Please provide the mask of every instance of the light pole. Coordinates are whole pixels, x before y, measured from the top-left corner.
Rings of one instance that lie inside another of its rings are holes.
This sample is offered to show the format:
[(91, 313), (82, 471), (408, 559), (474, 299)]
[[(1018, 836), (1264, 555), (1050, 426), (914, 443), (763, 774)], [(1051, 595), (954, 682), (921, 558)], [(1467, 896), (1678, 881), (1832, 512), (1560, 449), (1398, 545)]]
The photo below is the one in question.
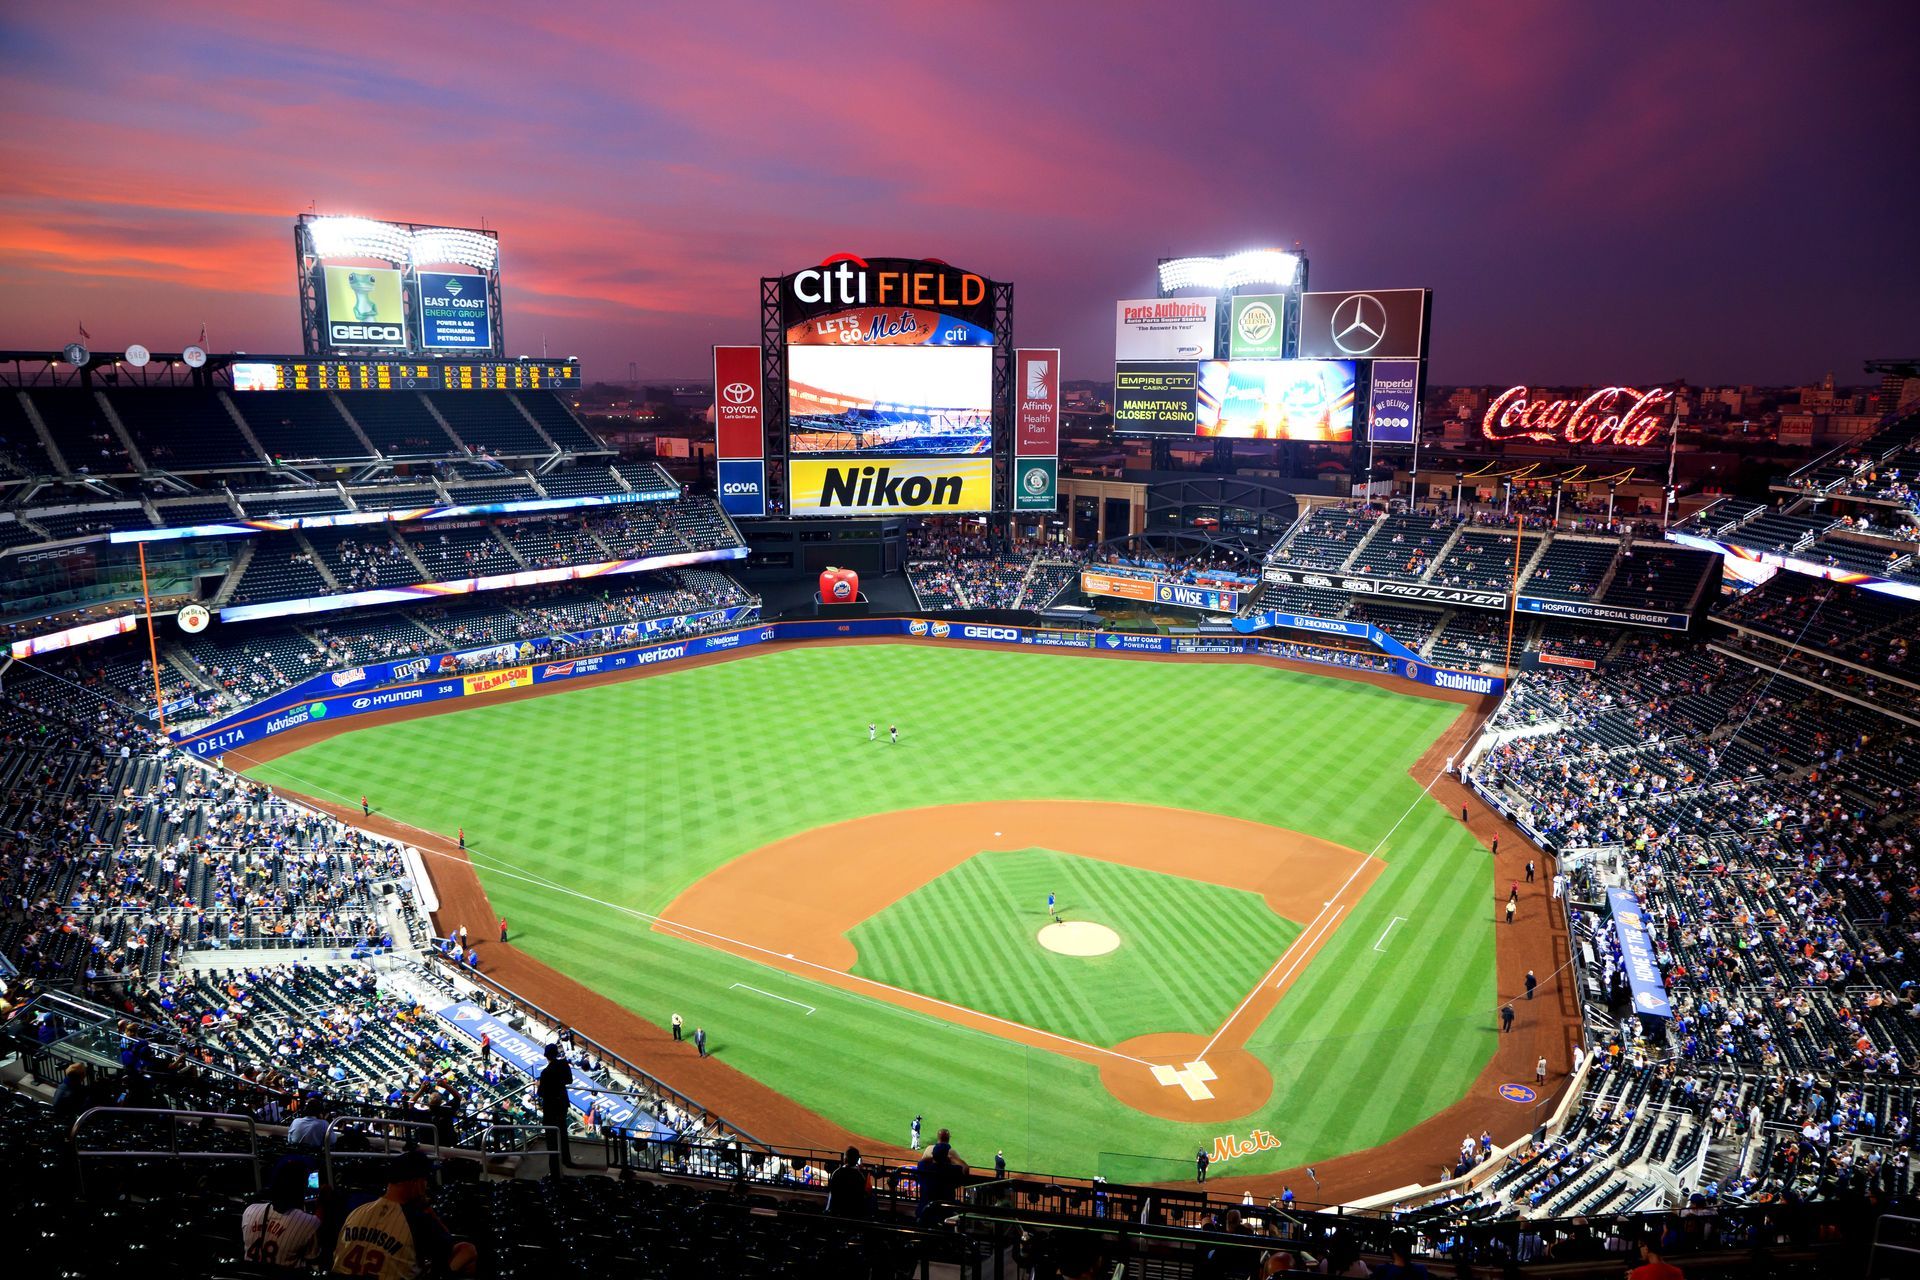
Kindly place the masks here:
[(1460, 518), (1461, 510), (1462, 489), (1464, 480), (1464, 473), (1456, 471), (1454, 478), (1455, 515), (1456, 521)]
[(1553, 488), (1554, 505), (1553, 524), (1556, 529), (1560, 522), (1561, 500), (1564, 487), (1561, 481), (1555, 480)]
[(1610, 529), (1613, 525), (1614, 519), (1616, 485), (1613, 481), (1608, 483), (1608, 491), (1607, 523)]
[(1509, 479), (1504, 482), (1503, 511), (1503, 518), (1510, 515), (1512, 492), (1512, 481)]

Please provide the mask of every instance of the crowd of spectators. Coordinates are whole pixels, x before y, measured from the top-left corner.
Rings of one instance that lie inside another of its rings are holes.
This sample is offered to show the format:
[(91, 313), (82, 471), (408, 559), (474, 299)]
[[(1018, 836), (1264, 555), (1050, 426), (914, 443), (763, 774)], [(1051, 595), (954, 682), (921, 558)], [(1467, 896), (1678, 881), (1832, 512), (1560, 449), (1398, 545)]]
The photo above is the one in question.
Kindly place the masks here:
[(1078, 555), (1057, 544), (1011, 544), (968, 530), (925, 526), (908, 532), (907, 577), (923, 609), (936, 610), (1040, 608), (1064, 585), (1059, 572), (1042, 572), (1052, 566), (1076, 563)]

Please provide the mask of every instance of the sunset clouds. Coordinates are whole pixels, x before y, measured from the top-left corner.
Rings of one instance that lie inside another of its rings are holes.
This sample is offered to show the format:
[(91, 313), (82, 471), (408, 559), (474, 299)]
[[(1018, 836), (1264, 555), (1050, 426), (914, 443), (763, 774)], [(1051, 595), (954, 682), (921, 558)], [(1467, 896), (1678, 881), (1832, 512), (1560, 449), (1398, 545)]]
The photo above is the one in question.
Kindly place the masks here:
[(1157, 256), (1300, 242), (1320, 286), (1433, 286), (1435, 380), (1780, 379), (1856, 373), (1861, 356), (1917, 350), (1915, 214), (1912, 6), (1105, 4), (294, 4), (58, 5), (29, 0), (0, 15), (0, 346), (57, 345), (83, 318), (99, 345), (177, 346), (206, 323), (215, 345), (265, 352), (297, 347), (290, 222), (306, 208), (499, 229), (509, 350), (582, 355), (594, 377), (698, 375), (710, 343), (755, 338), (755, 281), (840, 251), (943, 258), (1016, 283), (1017, 338), (1065, 348), (1070, 376), (1096, 376), (1111, 359), (1111, 300), (1147, 290)]

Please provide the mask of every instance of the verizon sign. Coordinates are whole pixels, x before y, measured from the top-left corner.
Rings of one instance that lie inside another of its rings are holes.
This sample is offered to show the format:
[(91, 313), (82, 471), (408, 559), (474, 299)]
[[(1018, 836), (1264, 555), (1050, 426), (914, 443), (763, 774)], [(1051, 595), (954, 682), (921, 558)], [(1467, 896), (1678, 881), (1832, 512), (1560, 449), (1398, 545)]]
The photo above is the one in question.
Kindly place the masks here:
[(761, 459), (764, 451), (763, 387), (761, 379), (760, 350), (757, 346), (714, 346), (715, 422), (718, 459)]

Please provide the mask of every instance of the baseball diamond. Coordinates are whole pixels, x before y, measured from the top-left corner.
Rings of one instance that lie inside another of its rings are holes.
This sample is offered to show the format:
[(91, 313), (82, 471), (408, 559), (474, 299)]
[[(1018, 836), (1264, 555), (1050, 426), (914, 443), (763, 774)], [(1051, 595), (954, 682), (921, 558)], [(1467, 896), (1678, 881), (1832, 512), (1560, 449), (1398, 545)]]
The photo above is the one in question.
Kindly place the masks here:
[[(685, 1009), (711, 1036), (698, 1088), (743, 1127), (805, 1115), (803, 1134), (828, 1146), (849, 1133), (877, 1146), (893, 1138), (901, 1116), (929, 1112), (992, 1141), (1014, 1165), (1091, 1176), (1123, 1167), (1113, 1152), (1177, 1154), (1256, 1121), (1285, 1141), (1235, 1161), (1233, 1175), (1263, 1176), (1378, 1148), (1463, 1100), (1495, 1059), (1495, 928), (1486, 855), (1436, 784), (1440, 760), (1477, 722), (1475, 701), (1265, 660), (1049, 653), (908, 640), (772, 645), (631, 678), (590, 677), (564, 693), (512, 688), (450, 715), (409, 707), (338, 724), (312, 724), (228, 758), (262, 780), (334, 808), (363, 793), (426, 854), (449, 927), (505, 915), (515, 923), (501, 972), (598, 994), (643, 1038)], [(1118, 944), (1101, 955), (1061, 955), (1038, 935), (1081, 923), (1110, 929)], [(1033, 750), (1061, 724), (1078, 725), (1079, 750)], [(1151, 738), (1150, 754), (1105, 749), (1119, 729)], [(697, 789), (655, 786), (664, 752)], [(1397, 917), (1392, 949), (1371, 945)]]

